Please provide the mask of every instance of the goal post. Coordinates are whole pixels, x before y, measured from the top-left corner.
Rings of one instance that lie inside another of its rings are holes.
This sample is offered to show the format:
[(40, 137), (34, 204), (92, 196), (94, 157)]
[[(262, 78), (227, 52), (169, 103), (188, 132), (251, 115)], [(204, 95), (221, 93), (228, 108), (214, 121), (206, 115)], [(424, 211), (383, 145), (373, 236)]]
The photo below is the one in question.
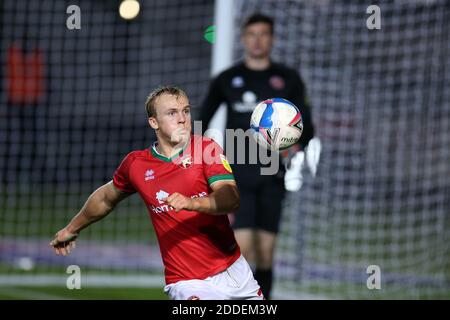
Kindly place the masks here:
[[(212, 52), (211, 73), (212, 77), (216, 76), (221, 72), (232, 65), (233, 60), (234, 39), (234, 19), (235, 15), (234, 11), (236, 5), (235, 0), (215, 0), (215, 6), (214, 18), (215, 26), (215, 41)], [(222, 104), (211, 119), (208, 128), (212, 128), (219, 132), (224, 133), (226, 124), (227, 114), (226, 106)], [(224, 146), (223, 134), (210, 135), (219, 145)]]

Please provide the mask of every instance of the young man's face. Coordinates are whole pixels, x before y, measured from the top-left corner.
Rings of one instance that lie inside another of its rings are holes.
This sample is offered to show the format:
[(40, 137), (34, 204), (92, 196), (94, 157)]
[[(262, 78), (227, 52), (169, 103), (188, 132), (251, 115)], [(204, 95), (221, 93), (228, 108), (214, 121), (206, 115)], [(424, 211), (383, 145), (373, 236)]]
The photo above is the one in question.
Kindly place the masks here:
[(257, 22), (259, 23), (254, 23), (246, 27), (241, 37), (241, 41), (245, 48), (246, 55), (252, 58), (259, 59), (269, 57), (273, 42), (273, 36), (271, 32), (271, 28), (269, 24), (262, 22)]
[(152, 117), (149, 118), (149, 124), (153, 129), (157, 130), (158, 138), (164, 139), (172, 144), (185, 143), (190, 136), (191, 130), (191, 118), (190, 107), (188, 99), (184, 95), (177, 96), (169, 94), (163, 94), (156, 99), (155, 106), (156, 114)]

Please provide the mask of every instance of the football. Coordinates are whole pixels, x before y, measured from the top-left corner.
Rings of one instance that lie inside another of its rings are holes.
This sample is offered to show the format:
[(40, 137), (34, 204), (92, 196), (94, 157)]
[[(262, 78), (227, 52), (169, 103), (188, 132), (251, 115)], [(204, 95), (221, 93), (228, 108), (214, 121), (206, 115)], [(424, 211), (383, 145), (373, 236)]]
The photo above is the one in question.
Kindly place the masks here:
[(299, 140), (303, 131), (303, 124), (301, 114), (298, 108), (291, 102), (285, 99), (279, 98), (273, 98), (262, 101), (258, 104), (253, 111), (251, 118), (250, 125), (252, 135), (258, 144), (273, 151), (283, 150), (289, 148)]

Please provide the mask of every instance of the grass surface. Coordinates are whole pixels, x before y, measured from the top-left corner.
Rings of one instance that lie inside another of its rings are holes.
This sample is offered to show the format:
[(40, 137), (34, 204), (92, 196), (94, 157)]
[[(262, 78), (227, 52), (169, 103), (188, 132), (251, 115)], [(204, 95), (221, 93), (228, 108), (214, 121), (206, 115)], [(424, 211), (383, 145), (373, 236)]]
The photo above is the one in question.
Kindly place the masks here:
[[(365, 276), (365, 268), (371, 264), (381, 265), (382, 273), (382, 290), (367, 290), (365, 280), (349, 282), (335, 277), (327, 280), (321, 275), (311, 279), (288, 275), (284, 278), (285, 286), (293, 291), (330, 298), (385, 299), (411, 298), (416, 299), (450, 299), (449, 286), (439, 287), (393, 284), (384, 283), (384, 277), (388, 275), (401, 276), (432, 277), (439, 274), (447, 284), (450, 278), (450, 261), (448, 253), (448, 235), (445, 231), (450, 229), (449, 218), (439, 220), (437, 216), (408, 215), (407, 211), (389, 215), (378, 212), (370, 213), (354, 209), (348, 212), (335, 210), (329, 215), (320, 212), (310, 211), (305, 219), (305, 224), (301, 230), (297, 227), (299, 216), (294, 214), (284, 216), (284, 222), (290, 226), (281, 231), (279, 252), (288, 257), (292, 255), (292, 250), (303, 250), (303, 259), (313, 265), (335, 265), (347, 270), (352, 267)], [(0, 210), (10, 214), (0, 215), (0, 234), (6, 238), (23, 238), (50, 239), (57, 230), (66, 224), (82, 205), (89, 193), (67, 194), (37, 190), (29, 194), (4, 194), (0, 196), (1, 203)], [(108, 244), (121, 240), (151, 245), (157, 241), (146, 211), (139, 197), (134, 196), (125, 200), (108, 217), (83, 231), (80, 241), (98, 241)], [(14, 286), (16, 287), (0, 287), (0, 299), (167, 299), (161, 288), (101, 288), (87, 287), (80, 290), (69, 290), (64, 287), (47, 286), (43, 287)], [(65, 265), (49, 265), (37, 264), (31, 272), (20, 270), (16, 266), (0, 262), (0, 275), (18, 275), (65, 274)], [(82, 266), (84, 274), (103, 271), (101, 269)], [(299, 231), (304, 242), (301, 248), (295, 246)], [(126, 274), (128, 270), (114, 270), (108, 269), (107, 272), (119, 275)], [(289, 239), (285, 243), (281, 239)]]
[(76, 300), (110, 300), (114, 299), (127, 300), (166, 300), (168, 299), (167, 295), (163, 293), (163, 288), (139, 288), (113, 287), (101, 288), (93, 287), (70, 290), (64, 287), (57, 287), (53, 286), (39, 287), (34, 286), (32, 287), (23, 286), (13, 287), (5, 286), (7, 287), (0, 287), (0, 300), (61, 300), (65, 299)]

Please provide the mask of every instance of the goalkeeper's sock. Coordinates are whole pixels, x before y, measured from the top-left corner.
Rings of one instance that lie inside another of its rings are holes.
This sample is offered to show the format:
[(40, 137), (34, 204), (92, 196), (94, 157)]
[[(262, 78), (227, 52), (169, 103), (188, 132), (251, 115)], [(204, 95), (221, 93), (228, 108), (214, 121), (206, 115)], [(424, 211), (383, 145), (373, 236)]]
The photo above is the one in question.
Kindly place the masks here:
[(269, 300), (272, 286), (272, 282), (273, 274), (272, 269), (259, 269), (257, 268), (255, 272), (255, 278), (260, 286), (262, 291), (265, 298), (265, 299)]

